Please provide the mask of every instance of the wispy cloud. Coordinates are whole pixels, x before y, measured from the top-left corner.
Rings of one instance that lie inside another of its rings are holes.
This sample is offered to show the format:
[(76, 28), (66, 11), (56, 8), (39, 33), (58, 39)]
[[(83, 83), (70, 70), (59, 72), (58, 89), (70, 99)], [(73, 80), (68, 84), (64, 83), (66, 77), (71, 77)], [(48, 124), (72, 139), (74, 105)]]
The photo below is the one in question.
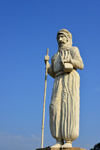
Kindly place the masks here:
[(13, 135), (9, 133), (0, 132), (0, 149), (3, 150), (23, 150), (21, 149), (28, 150), (36, 150), (34, 149), (39, 148), (40, 144), (40, 138), (34, 135), (30, 135), (29, 137), (25, 137), (21, 135)]

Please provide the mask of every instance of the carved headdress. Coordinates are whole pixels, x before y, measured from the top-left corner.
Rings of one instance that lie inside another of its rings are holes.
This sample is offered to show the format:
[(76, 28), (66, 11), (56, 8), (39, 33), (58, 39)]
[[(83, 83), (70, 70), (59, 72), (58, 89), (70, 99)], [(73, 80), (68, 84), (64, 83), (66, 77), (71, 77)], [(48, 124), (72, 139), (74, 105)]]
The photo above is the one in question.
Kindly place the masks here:
[(66, 29), (62, 29), (57, 32), (57, 37), (58, 35), (59, 34), (63, 34), (67, 37), (72, 38), (72, 34), (67, 30)]

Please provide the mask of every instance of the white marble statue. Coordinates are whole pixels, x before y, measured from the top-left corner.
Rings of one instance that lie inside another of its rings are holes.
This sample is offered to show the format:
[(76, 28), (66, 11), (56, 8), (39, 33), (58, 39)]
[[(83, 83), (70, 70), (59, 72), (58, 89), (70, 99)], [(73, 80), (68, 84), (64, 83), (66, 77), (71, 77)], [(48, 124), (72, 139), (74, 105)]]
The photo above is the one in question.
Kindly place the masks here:
[[(52, 94), (50, 108), (50, 128), (52, 136), (56, 139), (56, 144), (50, 147), (60, 147), (65, 148), (72, 147), (72, 141), (73, 141), (78, 138), (79, 134), (79, 119), (80, 99), (79, 93), (80, 81), (80, 77), (77, 71), (77, 69), (83, 69), (83, 62), (79, 52), (79, 48), (72, 46), (72, 35), (69, 31), (65, 29), (61, 29), (57, 34), (58, 50), (58, 51), (51, 59), (51, 65), (50, 65), (48, 61), (47, 65), (48, 70), (48, 74), (54, 78), (55, 78)], [(49, 56), (45, 56), (45, 61), (49, 60)]]

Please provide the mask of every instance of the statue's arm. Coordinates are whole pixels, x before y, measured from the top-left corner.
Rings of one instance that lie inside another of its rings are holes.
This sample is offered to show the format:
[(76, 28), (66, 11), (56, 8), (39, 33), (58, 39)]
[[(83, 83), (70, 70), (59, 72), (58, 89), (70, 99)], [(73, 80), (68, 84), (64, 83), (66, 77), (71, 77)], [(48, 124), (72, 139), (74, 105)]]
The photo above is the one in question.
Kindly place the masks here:
[(48, 61), (49, 61), (49, 56), (47, 54), (44, 59), (46, 66), (48, 74), (52, 77), (55, 78), (54, 72), (53, 72), (52, 59), (51, 60), (51, 66)]
[(75, 51), (74, 55), (75, 55), (73, 59), (70, 60), (72, 65), (73, 65), (74, 68), (79, 69), (83, 69), (84, 67), (84, 65), (81, 57), (79, 51), (77, 47), (75, 47), (74, 50)]
[(55, 75), (54, 74), (52, 65), (49, 64), (48, 70), (48, 74), (52, 77), (55, 78)]

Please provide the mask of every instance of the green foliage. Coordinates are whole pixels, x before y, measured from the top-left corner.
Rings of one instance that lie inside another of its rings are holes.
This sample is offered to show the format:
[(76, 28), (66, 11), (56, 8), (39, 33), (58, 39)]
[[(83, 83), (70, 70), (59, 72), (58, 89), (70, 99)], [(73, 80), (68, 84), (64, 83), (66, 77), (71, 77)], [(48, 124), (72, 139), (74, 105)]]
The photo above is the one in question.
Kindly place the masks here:
[(89, 150), (100, 150), (100, 143), (99, 143), (93, 146), (95, 147)]

